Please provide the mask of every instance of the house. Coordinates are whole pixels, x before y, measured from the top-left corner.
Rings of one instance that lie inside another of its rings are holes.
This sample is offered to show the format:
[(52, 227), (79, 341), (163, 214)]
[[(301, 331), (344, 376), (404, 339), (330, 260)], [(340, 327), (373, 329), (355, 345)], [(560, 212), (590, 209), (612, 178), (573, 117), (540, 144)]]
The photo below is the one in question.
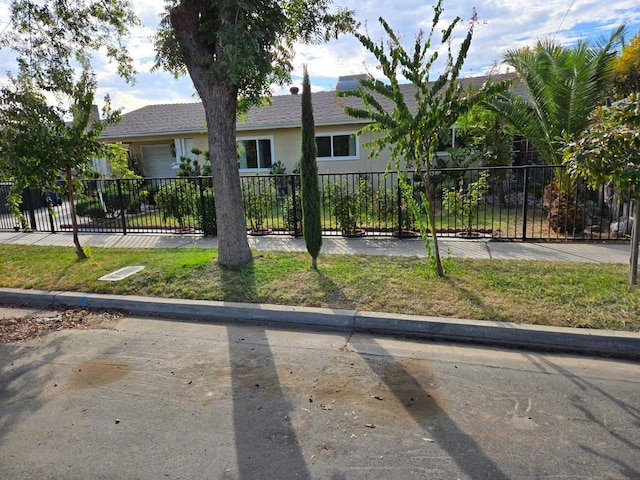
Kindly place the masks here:
[[(195, 147), (203, 151), (208, 149), (204, 110), (201, 103), (149, 105), (123, 115), (120, 123), (107, 127), (100, 139), (105, 142), (121, 142), (126, 145), (139, 173), (146, 177), (176, 177), (175, 167), (181, 156), (195, 157), (190, 151)], [(237, 122), (237, 140), (239, 147), (239, 165), (241, 174), (266, 173), (275, 162), (281, 162), (290, 174), (295, 168), (301, 153), (301, 96), (297, 87), (292, 87), (289, 95), (273, 96), (269, 105), (252, 107), (246, 116)], [(368, 159), (370, 150), (363, 146), (373, 139), (371, 132), (355, 135), (365, 124), (360, 120), (354, 119), (345, 114), (344, 109), (347, 105), (362, 106), (358, 98), (338, 98), (335, 91), (320, 91), (312, 94), (316, 135), (318, 150), (317, 160), (319, 173), (373, 172), (385, 170), (390, 157), (384, 154), (374, 159)], [(339, 77), (337, 89), (348, 89), (357, 87), (360, 75)], [(486, 81), (487, 77), (474, 77), (462, 81), (479, 87)], [(413, 100), (412, 84), (404, 84), (406, 102)], [(498, 75), (498, 79), (505, 79), (506, 75)]]

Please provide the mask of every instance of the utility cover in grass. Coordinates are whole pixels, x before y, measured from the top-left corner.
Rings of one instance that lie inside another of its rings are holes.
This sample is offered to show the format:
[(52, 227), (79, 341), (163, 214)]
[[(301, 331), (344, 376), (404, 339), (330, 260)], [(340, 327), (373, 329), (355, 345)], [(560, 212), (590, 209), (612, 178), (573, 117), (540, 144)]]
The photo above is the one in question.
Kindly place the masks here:
[(119, 281), (132, 275), (144, 269), (144, 266), (128, 266), (117, 270), (113, 272), (103, 276), (98, 279), (100, 281), (109, 281), (114, 282)]

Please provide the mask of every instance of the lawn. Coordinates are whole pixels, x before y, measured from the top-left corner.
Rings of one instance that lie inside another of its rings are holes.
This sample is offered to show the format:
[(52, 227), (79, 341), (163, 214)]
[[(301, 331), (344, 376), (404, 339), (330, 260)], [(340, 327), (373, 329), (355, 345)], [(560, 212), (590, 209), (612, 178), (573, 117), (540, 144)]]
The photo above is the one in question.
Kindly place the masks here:
[[(0, 287), (138, 295), (177, 298), (339, 308), (558, 326), (640, 331), (640, 288), (628, 286), (628, 266), (613, 264), (587, 264), (534, 261), (451, 259), (445, 261), (447, 276), (442, 279), (430, 273), (425, 259), (398, 257), (343, 255), (320, 255), (318, 271), (310, 270), (310, 258), (304, 253), (278, 252), (254, 252), (254, 263), (238, 271), (221, 269), (215, 260), (218, 251), (211, 249), (121, 249), (89, 248), (90, 259), (78, 261), (72, 248), (10, 245), (0, 247)], [(143, 272), (116, 283), (97, 281), (100, 276), (128, 265), (145, 265)]]

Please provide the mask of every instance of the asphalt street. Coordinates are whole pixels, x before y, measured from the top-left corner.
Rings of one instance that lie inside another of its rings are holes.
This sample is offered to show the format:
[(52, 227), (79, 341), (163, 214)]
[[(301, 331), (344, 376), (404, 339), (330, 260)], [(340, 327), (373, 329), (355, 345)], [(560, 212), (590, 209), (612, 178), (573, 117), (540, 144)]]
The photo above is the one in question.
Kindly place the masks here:
[[(281, 328), (232, 322), (185, 322), (179, 317), (163, 320), (130, 316), (122, 319), (113, 330), (64, 330), (19, 344), (0, 344), (0, 478), (13, 479), (392, 479), (476, 479), (587, 478), (640, 479), (640, 364), (626, 361), (477, 347), (351, 332), (333, 332), (309, 328)], [(21, 311), (0, 308), (2, 315), (21, 315)]]

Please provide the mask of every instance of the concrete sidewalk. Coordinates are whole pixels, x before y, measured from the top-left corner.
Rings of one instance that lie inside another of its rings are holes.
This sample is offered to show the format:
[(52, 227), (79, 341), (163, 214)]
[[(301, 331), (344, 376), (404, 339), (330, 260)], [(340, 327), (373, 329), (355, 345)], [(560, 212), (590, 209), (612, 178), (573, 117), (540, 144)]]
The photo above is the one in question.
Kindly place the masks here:
[[(628, 243), (564, 242), (531, 243), (527, 242), (501, 242), (488, 239), (472, 240), (441, 237), (439, 243), (442, 256), (450, 255), (455, 258), (543, 260), (570, 262), (603, 263), (629, 263), (630, 248)], [(188, 247), (217, 248), (217, 238), (205, 237), (200, 235), (142, 234), (92, 234), (80, 234), (80, 243), (93, 247), (124, 248), (184, 248)], [(322, 254), (347, 254), (409, 256), (426, 257), (425, 249), (421, 239), (402, 239), (378, 237), (349, 238), (337, 237), (323, 237)], [(37, 232), (28, 233), (0, 232), (0, 244), (16, 244), (73, 246), (73, 238), (71, 233), (58, 233), (54, 234)], [(304, 238), (273, 236), (248, 237), (252, 249), (259, 251), (306, 251)]]

